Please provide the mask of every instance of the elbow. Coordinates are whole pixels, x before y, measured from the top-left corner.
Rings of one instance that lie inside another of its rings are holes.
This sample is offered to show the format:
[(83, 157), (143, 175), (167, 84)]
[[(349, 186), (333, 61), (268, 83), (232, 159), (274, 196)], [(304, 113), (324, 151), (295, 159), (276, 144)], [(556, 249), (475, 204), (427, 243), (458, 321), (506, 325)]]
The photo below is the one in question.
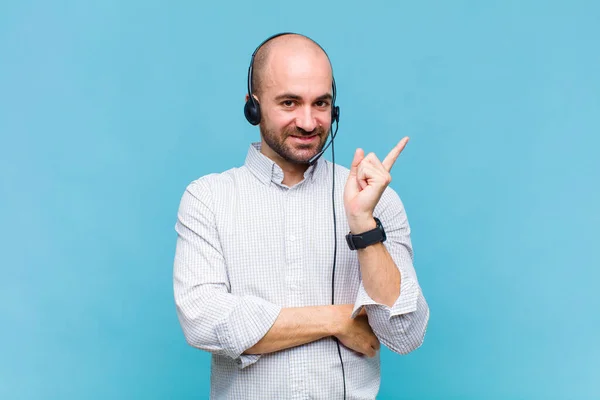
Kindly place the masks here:
[(420, 348), (424, 342), (429, 320), (429, 309), (425, 303), (424, 312), (419, 313), (418, 310), (415, 316), (414, 314), (411, 319), (407, 321), (404, 321), (404, 325), (401, 329), (399, 339), (395, 346), (391, 346), (390, 349), (395, 352), (402, 355), (406, 355)]
[(218, 321), (214, 317), (220, 313), (214, 311), (216, 308), (215, 303), (219, 301), (217, 291), (206, 285), (202, 285), (192, 288), (183, 288), (176, 285), (174, 300), (177, 315), (185, 340), (189, 346), (210, 352), (214, 352), (220, 348), (220, 342), (215, 327)]
[(227, 325), (227, 318), (223, 318), (219, 320), (214, 318), (214, 312), (204, 306), (192, 306), (188, 303), (181, 304), (177, 303), (177, 314), (186, 342), (190, 346), (213, 354), (227, 356), (234, 359), (238, 357), (242, 351), (231, 338)]
[(194, 332), (194, 331), (190, 329), (186, 329), (184, 325), (182, 323), (182, 329), (185, 340), (188, 345), (192, 347), (197, 349), (204, 350), (207, 348), (205, 340)]
[(194, 326), (197, 326), (197, 321), (192, 322), (193, 320), (183, 312), (182, 312), (178, 306), (177, 312), (184, 337), (187, 344), (192, 347), (202, 349), (204, 348), (205, 341), (199, 333), (197, 328), (194, 329)]
[(192, 313), (189, 308), (182, 307), (177, 303), (177, 314), (186, 343), (190, 346), (195, 348), (207, 351), (214, 351), (217, 346), (215, 346), (215, 339), (212, 340), (208, 332), (210, 332), (210, 327), (208, 321), (204, 321), (201, 314)]
[(425, 332), (424, 330), (423, 332), (419, 334), (409, 338), (403, 343), (395, 350), (399, 354), (406, 355), (416, 350), (421, 347), (424, 342)]

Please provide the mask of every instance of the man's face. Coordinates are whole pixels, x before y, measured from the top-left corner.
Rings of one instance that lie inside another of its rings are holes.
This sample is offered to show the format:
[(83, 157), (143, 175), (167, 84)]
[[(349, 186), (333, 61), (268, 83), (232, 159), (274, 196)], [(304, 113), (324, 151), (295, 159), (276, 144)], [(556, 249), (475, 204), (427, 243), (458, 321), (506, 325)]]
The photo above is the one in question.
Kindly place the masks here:
[(293, 52), (282, 50), (274, 55), (265, 71), (259, 95), (261, 114), (260, 130), (263, 141), (263, 153), (273, 159), (279, 158), (291, 163), (298, 164), (305, 164), (323, 148), (327, 139), (331, 123), (332, 95), (332, 78), (330, 65), (325, 55), (317, 51)]

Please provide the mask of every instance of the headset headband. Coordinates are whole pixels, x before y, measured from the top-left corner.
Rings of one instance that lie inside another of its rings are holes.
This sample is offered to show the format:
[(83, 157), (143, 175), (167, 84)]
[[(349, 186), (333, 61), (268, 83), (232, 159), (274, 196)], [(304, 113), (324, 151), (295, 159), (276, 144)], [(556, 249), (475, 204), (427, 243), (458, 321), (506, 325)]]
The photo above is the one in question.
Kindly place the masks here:
[[(254, 59), (257, 53), (262, 47), (265, 44), (271, 40), (281, 36), (295, 34), (306, 38), (317, 44), (325, 54), (329, 60), (327, 53), (317, 42), (305, 36), (291, 32), (283, 32), (271, 36), (266, 39), (256, 48), (252, 54), (248, 72), (247, 82), (248, 98), (244, 107), (244, 113), (247, 120), (253, 125), (259, 125), (261, 117), (260, 112), (260, 105), (253, 96), (253, 92), (254, 92), (252, 84)], [(336, 86), (332, 67), (332, 122), (339, 122), (339, 107), (335, 106), (336, 96)]]

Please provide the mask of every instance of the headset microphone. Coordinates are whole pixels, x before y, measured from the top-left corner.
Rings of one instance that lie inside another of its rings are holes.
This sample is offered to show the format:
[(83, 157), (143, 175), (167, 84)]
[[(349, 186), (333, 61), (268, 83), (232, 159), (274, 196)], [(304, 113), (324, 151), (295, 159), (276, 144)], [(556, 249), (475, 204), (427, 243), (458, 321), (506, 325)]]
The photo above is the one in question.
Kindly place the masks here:
[[(333, 112), (335, 116), (333, 120), (332, 121), (332, 127), (334, 122), (336, 123), (335, 132), (332, 128), (331, 130), (331, 134), (332, 132), (331, 138), (328, 144), (319, 152), (308, 161), (309, 165), (314, 165), (318, 159), (322, 156), (329, 146), (332, 145), (338, 130), (339, 124), (339, 107), (335, 107), (335, 111)], [(333, 148), (332, 146), (332, 150), (333, 152)]]

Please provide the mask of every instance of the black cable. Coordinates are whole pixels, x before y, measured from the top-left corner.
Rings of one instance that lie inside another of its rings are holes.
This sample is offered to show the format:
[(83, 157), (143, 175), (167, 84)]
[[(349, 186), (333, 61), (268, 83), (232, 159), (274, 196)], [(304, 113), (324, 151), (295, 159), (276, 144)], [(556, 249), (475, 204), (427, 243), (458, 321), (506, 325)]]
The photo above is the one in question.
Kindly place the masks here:
[[(332, 277), (332, 305), (334, 305), (335, 273), (337, 249), (337, 232), (336, 223), (335, 200), (335, 157), (333, 141), (338, 132), (339, 122), (339, 107), (335, 106), (336, 96), (337, 91), (335, 81), (332, 74), (332, 127), (334, 121), (336, 125), (335, 131), (332, 134), (330, 142), (318, 153), (307, 162), (312, 165), (316, 162), (327, 149), (328, 146), (331, 145), (332, 157), (332, 169), (333, 173), (332, 180), (332, 197), (334, 232), (334, 251)], [(267, 42), (279, 36), (293, 33), (290, 32), (284, 32), (272, 36), (263, 41), (255, 50), (252, 55), (248, 71), (247, 81), (248, 101), (256, 110), (259, 117), (255, 122), (246, 111), (250, 104), (247, 103), (244, 109), (245, 116), (251, 124), (256, 125), (260, 122), (260, 111), (258, 108), (258, 102), (254, 99), (253, 94), (252, 81), (254, 60), (257, 53), (262, 46)], [(346, 384), (344, 367), (339, 340), (334, 336), (342, 369), (343, 381), (343, 399), (346, 400)], [(327, 54), (322, 47), (313, 41), (316, 44)]]
[[(336, 304), (335, 303), (335, 270), (336, 266), (337, 244), (337, 226), (336, 222), (335, 199), (335, 156), (333, 140), (336, 136), (339, 125), (339, 122), (337, 122), (335, 131), (332, 136), (331, 142), (332, 160), (332, 206), (333, 214), (334, 236), (334, 250), (332, 274), (332, 305)], [(346, 388), (345, 371), (342, 357), (340, 344), (338, 339), (334, 335), (334, 339), (336, 343), (342, 370), (343, 382), (343, 399), (346, 400)]]

